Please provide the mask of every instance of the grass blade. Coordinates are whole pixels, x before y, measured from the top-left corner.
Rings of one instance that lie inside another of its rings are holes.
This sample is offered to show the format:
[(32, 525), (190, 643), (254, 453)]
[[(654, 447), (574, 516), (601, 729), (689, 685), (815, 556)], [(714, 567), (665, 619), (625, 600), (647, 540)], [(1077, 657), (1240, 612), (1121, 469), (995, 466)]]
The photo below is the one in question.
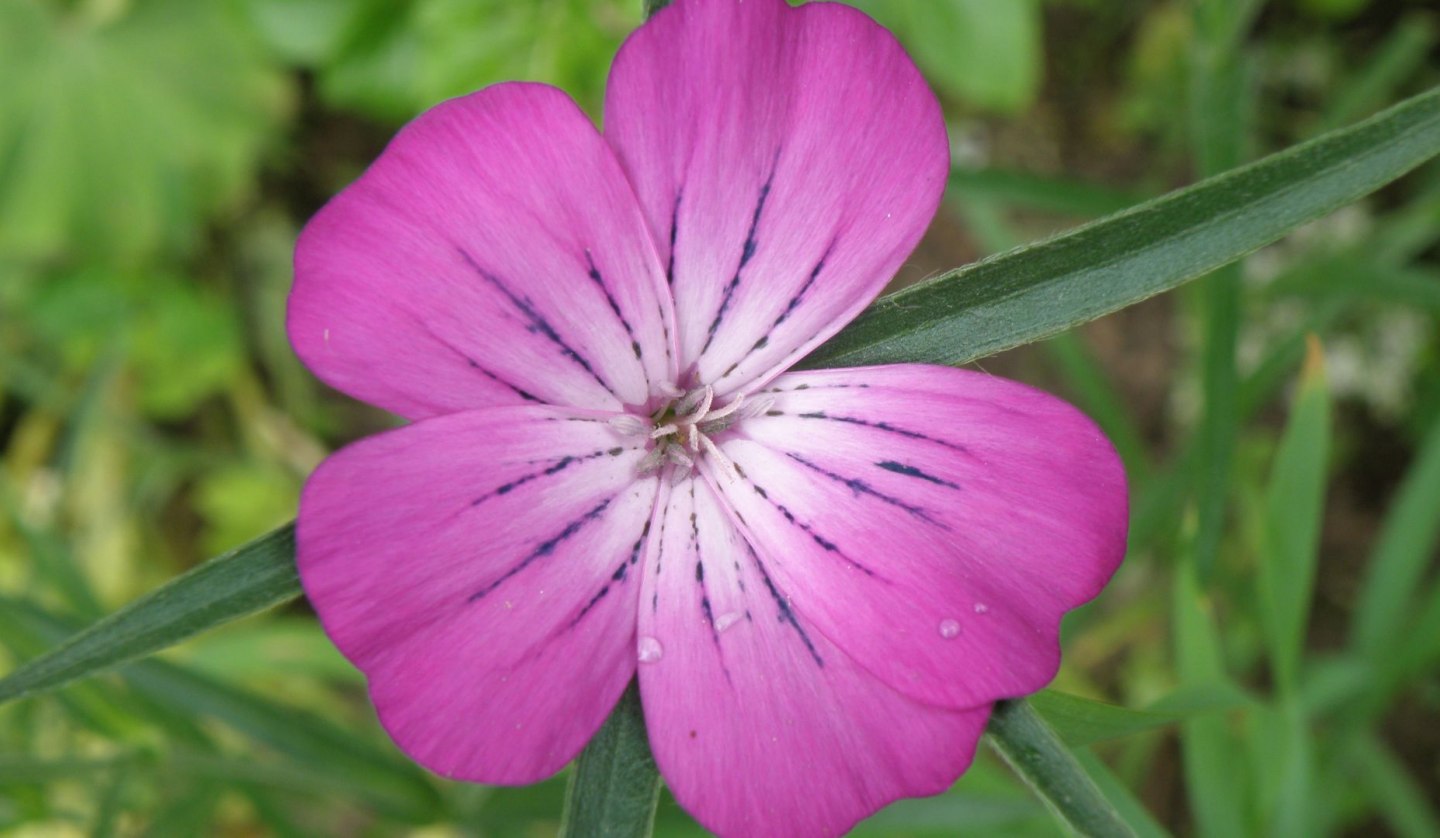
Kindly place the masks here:
[(1440, 496), (1440, 420), (1429, 432), (1420, 452), (1392, 503), (1380, 534), (1361, 592), (1353, 626), (1352, 644), (1364, 655), (1377, 655), (1396, 641), (1413, 609), (1410, 602), (1422, 579), (1440, 533), (1440, 516), (1435, 512), (1436, 498)]
[(1028, 697), (1030, 704), (1051, 726), (1066, 744), (1073, 748), (1165, 727), (1202, 714), (1231, 709), (1239, 705), (1238, 696), (1212, 693), (1210, 700), (1198, 705), (1181, 710), (1131, 709), (1048, 689)]
[(1281, 694), (1293, 695), (1304, 650), (1304, 638), (1318, 558), (1318, 549), (1326, 485), (1326, 469), (1330, 445), (1330, 403), (1319, 342), (1312, 335), (1304, 369), (1289, 420), (1274, 460), (1260, 530), (1260, 615), (1267, 637), (1275, 681)]
[(1044, 242), (1005, 253), (884, 297), (837, 335), (801, 362), (802, 369), (904, 362), (963, 363), (1054, 334), (1175, 287), (1244, 256), (1300, 226), (1377, 189), (1440, 153), (1440, 88), (1412, 98), (1357, 125), (1311, 141)]
[(297, 597), (301, 591), (294, 563), (294, 525), (287, 525), (197, 567), (94, 624), (39, 658), (33, 659), (0, 680), (0, 702), (58, 686), (166, 648), (194, 634)]

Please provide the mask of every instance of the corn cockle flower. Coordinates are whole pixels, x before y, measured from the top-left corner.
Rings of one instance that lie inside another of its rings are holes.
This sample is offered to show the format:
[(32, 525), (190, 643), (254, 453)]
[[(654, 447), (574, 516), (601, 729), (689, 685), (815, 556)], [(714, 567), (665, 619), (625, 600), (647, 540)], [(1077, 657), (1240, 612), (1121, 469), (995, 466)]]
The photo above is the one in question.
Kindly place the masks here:
[(406, 126), (376, 162), (311, 221), (298, 244), (288, 332), (304, 363), (335, 388), (414, 421), (333, 454), (307, 482), (299, 513), (298, 560), (303, 584), (330, 638), (366, 675), (381, 722), (404, 751), (439, 774), (489, 783), (531, 783), (555, 773), (582, 749), (636, 673), (656, 763), (676, 798), (705, 825), (725, 835), (836, 833), (895, 798), (941, 792), (968, 766), (994, 700), (1039, 689), (1057, 670), (1060, 615), (1097, 594), (1121, 560), (1127, 526), (1124, 478), (1114, 451), (1090, 422), (1062, 402), (1018, 384), (953, 368), (911, 365), (794, 373), (785, 371), (869, 304), (918, 241), (937, 207), (950, 165), (939, 104), (894, 38), (859, 12), (830, 2), (791, 8), (782, 0), (680, 0), (637, 30), (617, 55), (608, 85), (603, 135), (563, 93), (545, 86), (507, 82), (437, 106)]

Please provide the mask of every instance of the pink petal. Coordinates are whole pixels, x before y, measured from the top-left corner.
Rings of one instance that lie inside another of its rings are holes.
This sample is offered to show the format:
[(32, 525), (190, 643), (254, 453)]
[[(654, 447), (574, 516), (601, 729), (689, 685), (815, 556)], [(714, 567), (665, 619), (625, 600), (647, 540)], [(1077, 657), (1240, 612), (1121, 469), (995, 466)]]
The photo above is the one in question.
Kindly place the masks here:
[(1058, 626), (1063, 613), (1094, 597), (1111, 577), (1125, 553), (1128, 499), (1121, 462), (1101, 432), (1077, 410), (1047, 394), (989, 375), (943, 367), (907, 365), (784, 375), (774, 381), (772, 410), (743, 424), (740, 434), (719, 444), (745, 477), (717, 481), (763, 552), (786, 558), (771, 570), (778, 586), (791, 596), (795, 610), (868, 670), (913, 698), (945, 706), (966, 707), (1036, 691), (1052, 678), (1059, 664)]
[(668, 293), (638, 205), (611, 151), (586, 117), (562, 91), (540, 85), (507, 83), (437, 105), (406, 126), (362, 177), (332, 200), (306, 227), (298, 244), (288, 324), (291, 341), (306, 364), (327, 383), (355, 397), (412, 419), (493, 405), (539, 402), (610, 409), (648, 401), (649, 381), (674, 380)]
[(433, 418), (356, 443), (328, 458), (307, 482), (300, 506), (297, 559), (305, 590), (332, 641), (366, 674), (381, 721), (401, 748), (424, 766), (447, 776), (490, 783), (529, 783), (551, 775), (577, 754), (602, 722), (635, 672), (633, 645), (641, 549), (654, 501), (656, 479), (637, 480), (634, 469), (644, 452), (621, 441), (603, 420), (550, 407), (503, 407)]
[(842, 327), (875, 297), (919, 241), (937, 206), (949, 171), (946, 131), (938, 103), (894, 37), (861, 13), (837, 3), (812, 3), (792, 10), (783, 0), (680, 0), (631, 35), (614, 62), (607, 93), (604, 135), (616, 150), (638, 194), (673, 282), (683, 370), (698, 359), (698, 381), (714, 385), (721, 396), (782, 370)]
[(944, 791), (970, 763), (990, 708), (958, 711), (927, 706), (903, 696), (866, 672), (791, 607), (773, 575), (782, 557), (750, 548), (709, 484), (693, 478), (672, 487), (658, 510), (646, 556), (639, 626), (640, 683), (651, 744), (663, 777), (678, 801), (707, 828), (726, 836), (801, 836), (837, 834), (898, 797), (930, 795)]

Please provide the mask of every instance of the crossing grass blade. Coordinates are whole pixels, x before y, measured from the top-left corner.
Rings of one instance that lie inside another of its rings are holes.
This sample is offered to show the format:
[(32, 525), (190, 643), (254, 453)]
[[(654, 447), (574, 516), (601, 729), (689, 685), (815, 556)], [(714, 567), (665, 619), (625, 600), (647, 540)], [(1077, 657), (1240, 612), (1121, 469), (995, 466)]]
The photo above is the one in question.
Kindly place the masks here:
[(298, 597), (301, 591), (294, 561), (294, 525), (286, 525), (190, 571), (88, 627), (44, 655), (25, 663), (0, 681), (0, 702), (56, 687), (164, 649), (202, 631)]
[(1440, 91), (1440, 87), (1405, 101), (1353, 127), (1337, 131), (1035, 245), (1018, 248), (884, 297), (800, 364), (803, 369), (905, 362), (961, 364), (1054, 334), (1168, 290), (1236, 260), (1304, 224), (1376, 190), (1440, 153)]

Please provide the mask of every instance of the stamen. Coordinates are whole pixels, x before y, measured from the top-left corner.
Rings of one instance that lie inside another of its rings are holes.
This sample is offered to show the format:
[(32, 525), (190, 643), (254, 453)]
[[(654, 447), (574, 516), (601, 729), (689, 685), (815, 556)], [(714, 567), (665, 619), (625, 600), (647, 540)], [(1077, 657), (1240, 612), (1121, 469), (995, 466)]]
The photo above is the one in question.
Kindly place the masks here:
[(693, 413), (704, 398), (706, 389), (702, 388), (690, 392), (680, 401), (673, 408), (673, 414), (677, 416), (687, 416)]
[(659, 469), (664, 463), (667, 457), (666, 446), (657, 445), (643, 457), (637, 467), (637, 472), (643, 476), (653, 473)]
[(707, 383), (703, 390), (701, 390), (700, 405), (692, 415), (698, 420), (703, 419), (710, 410), (710, 406), (714, 404), (714, 400), (716, 400), (716, 390)]
[(692, 450), (699, 451), (699, 444), (700, 434), (698, 424), (692, 424), (688, 426), (689, 442)]
[(648, 436), (652, 439), (659, 439), (667, 435), (675, 433), (679, 430), (678, 426), (673, 423), (668, 423), (654, 429)]
[(738, 472), (733, 462), (721, 452), (719, 448), (706, 436), (701, 436), (701, 442), (706, 452), (720, 468), (721, 473), (725, 476), (728, 482), (733, 483), (739, 480)]
[(706, 422), (720, 419), (730, 415), (739, 409), (744, 400), (744, 396), (738, 396), (724, 407), (712, 413), (703, 416)]
[(616, 432), (625, 437), (638, 436), (643, 434), (649, 426), (649, 423), (631, 414), (620, 414), (609, 419), (608, 423)]
[(693, 467), (694, 463), (693, 459), (686, 453), (682, 447), (674, 444), (666, 445), (666, 453), (671, 461), (686, 468)]
[(662, 395), (672, 399), (682, 397), (685, 392), (667, 381), (654, 382), (655, 387)]
[(756, 417), (769, 411), (775, 403), (775, 397), (772, 395), (760, 395), (746, 401), (744, 407), (739, 414), (739, 418), (743, 419)]
[(723, 417), (716, 421), (712, 422), (708, 420), (700, 424), (700, 431), (707, 435), (715, 435), (727, 430), (743, 418), (735, 414)]

